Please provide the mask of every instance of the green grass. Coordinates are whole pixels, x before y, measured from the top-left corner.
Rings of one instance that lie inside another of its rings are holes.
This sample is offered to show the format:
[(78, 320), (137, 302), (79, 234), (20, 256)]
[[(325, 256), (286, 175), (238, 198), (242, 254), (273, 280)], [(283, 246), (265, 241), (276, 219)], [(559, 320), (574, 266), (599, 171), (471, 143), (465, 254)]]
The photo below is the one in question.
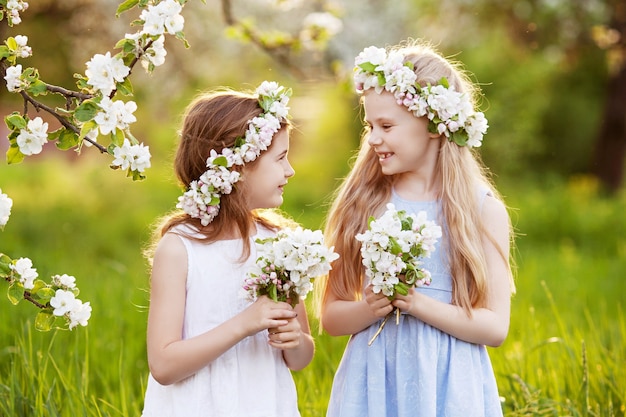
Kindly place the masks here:
[[(6, 299), (0, 305), (0, 416), (139, 416), (148, 372), (145, 351), (145, 333), (148, 293), (148, 269), (141, 252), (148, 238), (153, 220), (173, 207), (178, 193), (165, 167), (154, 166), (145, 182), (133, 183), (120, 173), (107, 172), (106, 161), (84, 154), (77, 163), (49, 157), (15, 166), (0, 165), (0, 187), (14, 199), (13, 214), (4, 231), (0, 233), (0, 251), (14, 257), (30, 257), (42, 278), (61, 272), (76, 276), (82, 300), (91, 302), (94, 311), (88, 327), (43, 334), (34, 330), (35, 307), (25, 302), (13, 307)], [(596, 183), (586, 178), (577, 178), (565, 183), (556, 181), (534, 186), (502, 186), (510, 206), (517, 208), (516, 225), (519, 231), (517, 293), (513, 298), (511, 331), (504, 345), (490, 352), (507, 416), (624, 416), (626, 409), (626, 317), (624, 313), (626, 258), (626, 194), (607, 199), (599, 194)], [(295, 374), (303, 417), (323, 417), (334, 373), (347, 339), (320, 335), (316, 337), (317, 351), (312, 365)], [(284, 209), (311, 227), (319, 227), (324, 214), (323, 201), (334, 181), (326, 181), (327, 187), (309, 195), (298, 186), (298, 178), (310, 182), (309, 168), (296, 165), (298, 175), (290, 182)], [(297, 204), (290, 203), (290, 189), (298, 195)]]

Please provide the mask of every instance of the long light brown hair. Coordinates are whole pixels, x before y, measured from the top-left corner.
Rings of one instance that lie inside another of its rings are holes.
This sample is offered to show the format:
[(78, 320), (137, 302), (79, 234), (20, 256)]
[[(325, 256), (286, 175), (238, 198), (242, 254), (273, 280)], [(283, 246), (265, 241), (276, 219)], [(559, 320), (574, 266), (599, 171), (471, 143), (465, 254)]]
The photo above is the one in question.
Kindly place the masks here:
[[(487, 276), (485, 256), (480, 239), (486, 231), (481, 219), (476, 194), (479, 187), (486, 187), (495, 198), (501, 198), (488, 176), (485, 168), (477, 154), (467, 147), (461, 147), (442, 136), (436, 170), (441, 183), (439, 199), (442, 206), (442, 218), (438, 220), (447, 226), (446, 252), (450, 263), (450, 272), (453, 278), (452, 289), (452, 303), (460, 306), (470, 315), (472, 307), (485, 306), (487, 294)], [(330, 293), (342, 300), (357, 300), (361, 298), (364, 281), (364, 269), (361, 262), (360, 245), (355, 236), (366, 231), (369, 216), (381, 214), (392, 193), (394, 177), (383, 174), (377, 156), (367, 142), (369, 131), (366, 127), (361, 138), (361, 146), (351, 171), (337, 190), (326, 220), (325, 240), (341, 257), (334, 262), (329, 275), (317, 282), (318, 313), (322, 314), (323, 307)], [(458, 64), (444, 58), (430, 45), (417, 41), (411, 41), (394, 47), (404, 53), (406, 59), (414, 63), (418, 83), (423, 86), (429, 84), (436, 85), (442, 77), (446, 77), (450, 85), (467, 94), (475, 101), (478, 91)], [(501, 256), (505, 259), (508, 255), (499, 247)], [(511, 290), (515, 290), (511, 273)], [(510, 230), (511, 240), (514, 233)]]
[[(174, 172), (182, 188), (186, 189), (193, 180), (197, 180), (207, 169), (206, 162), (212, 149), (219, 153), (225, 148), (232, 148), (237, 138), (245, 135), (249, 120), (260, 115), (263, 111), (255, 95), (223, 88), (200, 94), (190, 103), (183, 114), (183, 120), (177, 149), (174, 161)], [(248, 238), (255, 223), (274, 230), (283, 225), (289, 223), (288, 219), (273, 210), (249, 210), (245, 178), (246, 173), (259, 159), (240, 166), (236, 165), (231, 168), (241, 172), (242, 178), (233, 188), (232, 193), (221, 196), (219, 213), (208, 226), (203, 226), (199, 219), (193, 218), (181, 210), (177, 210), (164, 216), (158, 223), (153, 234), (152, 245), (145, 253), (149, 260), (156, 244), (161, 237), (177, 225), (188, 225), (195, 233), (185, 236), (195, 240), (210, 242), (218, 240), (228, 234), (244, 238), (241, 260), (248, 258), (250, 251), (250, 243)], [(290, 129), (290, 122), (283, 122), (281, 129)]]

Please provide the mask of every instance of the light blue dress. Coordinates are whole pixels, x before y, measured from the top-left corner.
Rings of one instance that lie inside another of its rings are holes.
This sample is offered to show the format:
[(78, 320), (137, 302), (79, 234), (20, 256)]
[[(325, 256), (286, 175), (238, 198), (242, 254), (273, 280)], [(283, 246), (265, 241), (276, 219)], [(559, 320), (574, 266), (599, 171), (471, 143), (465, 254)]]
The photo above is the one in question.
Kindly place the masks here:
[[(462, 341), (427, 324), (410, 315), (402, 314), (398, 326), (394, 317), (388, 320), (383, 330), (369, 347), (368, 343), (379, 328), (380, 321), (360, 332), (351, 336), (334, 378), (328, 410), (327, 417), (490, 417), (503, 415), (493, 369), (485, 346)], [(451, 278), (440, 240), (435, 251), (423, 264), (432, 273), (432, 284), (417, 290), (431, 297), (447, 303), (451, 302)], [(394, 193), (392, 199), (397, 209), (409, 212), (427, 211), (429, 219), (438, 221), (440, 208), (438, 202), (416, 202), (403, 200)], [(481, 205), (487, 192), (482, 192), (479, 200)]]

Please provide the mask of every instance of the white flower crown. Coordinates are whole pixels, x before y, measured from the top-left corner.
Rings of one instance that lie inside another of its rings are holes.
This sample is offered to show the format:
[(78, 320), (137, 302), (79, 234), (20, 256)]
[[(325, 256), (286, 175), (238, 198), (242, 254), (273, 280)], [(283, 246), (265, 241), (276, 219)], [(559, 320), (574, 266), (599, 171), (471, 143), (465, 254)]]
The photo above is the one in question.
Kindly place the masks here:
[(364, 49), (355, 59), (354, 79), (357, 92), (361, 93), (370, 88), (374, 88), (379, 95), (383, 89), (393, 94), (399, 104), (404, 105), (418, 117), (428, 116), (429, 122), (429, 132), (443, 134), (451, 141), (460, 146), (481, 147), (483, 137), (488, 127), (487, 120), (482, 112), (475, 112), (469, 97), (465, 94), (455, 90), (454, 86), (449, 86), (448, 81), (445, 77), (440, 80), (438, 85), (428, 85), (423, 87), (418, 84), (413, 63), (405, 60), (404, 55), (398, 51), (393, 51), (388, 54), (385, 49), (371, 46)]
[(186, 192), (179, 198), (176, 207), (181, 209), (192, 217), (200, 219), (203, 226), (208, 225), (219, 213), (221, 196), (232, 192), (233, 185), (239, 181), (240, 173), (231, 169), (235, 165), (244, 165), (244, 163), (253, 161), (259, 156), (261, 152), (269, 148), (274, 134), (280, 130), (282, 122), (287, 120), (289, 107), (287, 105), (292, 91), (274, 82), (265, 81), (256, 89), (259, 105), (264, 112), (258, 116), (248, 121), (248, 126), (244, 137), (237, 138), (232, 148), (224, 148), (221, 154), (212, 149), (206, 163), (207, 171), (202, 174), (199, 179), (191, 182)]

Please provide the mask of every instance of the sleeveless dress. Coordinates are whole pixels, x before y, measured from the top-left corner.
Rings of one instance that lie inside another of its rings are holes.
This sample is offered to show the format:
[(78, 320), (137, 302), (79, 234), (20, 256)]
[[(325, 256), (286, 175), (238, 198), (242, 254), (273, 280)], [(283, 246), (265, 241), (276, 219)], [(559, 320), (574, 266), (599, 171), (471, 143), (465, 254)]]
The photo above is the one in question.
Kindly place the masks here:
[[(146, 391), (143, 412), (143, 417), (197, 417), (204, 416), (227, 417), (300, 417), (297, 405), (297, 396), (295, 384), (291, 374), (283, 359), (281, 351), (269, 346), (267, 330), (244, 339), (195, 374), (175, 384), (162, 386), (150, 374)], [(245, 263), (237, 263), (244, 242), (240, 239), (224, 240), (208, 244), (194, 241), (179, 235), (187, 251), (188, 271), (186, 287), (187, 293), (182, 339), (190, 338), (210, 330), (244, 310), (251, 303), (242, 296), (242, 287), (246, 272), (257, 258), (253, 239), (272, 236), (272, 232), (258, 227), (258, 234), (252, 238), (251, 255)]]
[[(462, 341), (407, 314), (401, 314), (398, 326), (394, 317), (388, 320), (383, 330), (369, 347), (368, 343), (378, 329), (382, 320), (351, 336), (334, 378), (328, 409), (326, 417), (487, 417), (502, 416), (502, 410), (492, 366), (485, 346)], [(416, 290), (448, 304), (451, 300), (451, 276), (448, 270), (440, 239), (430, 258), (425, 259), (424, 267), (432, 273), (431, 286), (421, 287)], [(439, 222), (440, 205), (436, 202), (417, 202), (404, 200), (394, 193), (391, 201), (397, 209), (410, 212), (426, 211), (429, 219)], [(486, 195), (486, 191), (480, 195), (480, 205)], [(445, 239), (445, 226), (441, 225), (444, 232)]]

